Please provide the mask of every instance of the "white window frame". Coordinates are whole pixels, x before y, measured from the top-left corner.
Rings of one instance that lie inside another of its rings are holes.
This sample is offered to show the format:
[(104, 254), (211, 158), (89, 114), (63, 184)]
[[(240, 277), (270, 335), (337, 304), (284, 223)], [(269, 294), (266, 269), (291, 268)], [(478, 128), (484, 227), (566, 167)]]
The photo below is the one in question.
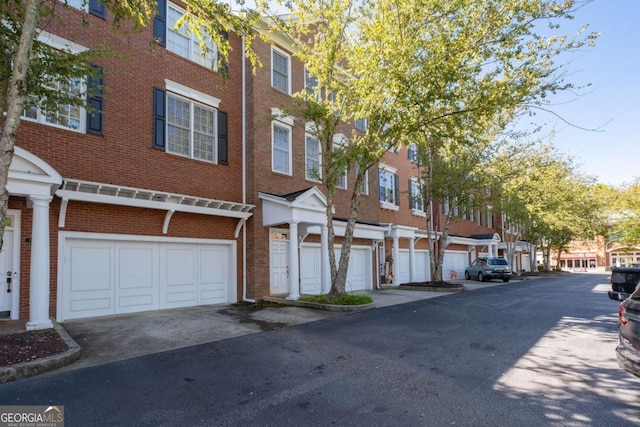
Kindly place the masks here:
[[(218, 112), (217, 107), (209, 103), (205, 103), (200, 100), (185, 96), (177, 91), (170, 90), (178, 88), (177, 87), (167, 83), (166, 100), (166, 133), (165, 152), (174, 155), (208, 163), (218, 164)], [(170, 151), (169, 136), (169, 98), (171, 97), (180, 101), (189, 103), (190, 124), (189, 131), (189, 155), (172, 151)], [(214, 121), (213, 137), (212, 160), (195, 157), (194, 153), (195, 111), (196, 106), (202, 109), (213, 112), (213, 123)], [(200, 94), (206, 96), (205, 94)]]
[[(271, 140), (272, 144), (271, 149), (271, 158), (272, 172), (289, 176), (292, 176), (292, 139), (293, 127), (285, 122), (281, 120), (273, 120), (271, 123)], [(288, 133), (288, 145), (287, 149), (288, 153), (288, 171), (284, 172), (275, 169), (275, 163), (274, 159), (275, 149), (275, 127), (277, 126), (281, 128), (287, 129)]]
[[(186, 15), (187, 11), (175, 4), (168, 1), (166, 13), (167, 18), (166, 23), (166, 49), (175, 54), (203, 66), (214, 70), (218, 70), (218, 52), (217, 47), (213, 42), (209, 40), (210, 44), (209, 51), (206, 56), (201, 54), (200, 45), (200, 40), (194, 33), (186, 34), (186, 26), (182, 26), (179, 30), (169, 24), (169, 17), (172, 8), (181, 15)], [(170, 44), (170, 40), (174, 37), (185, 37), (189, 39), (189, 52), (186, 56), (181, 52), (171, 49)], [(205, 38), (207, 35), (206, 31), (201, 31)], [(200, 51), (196, 52), (195, 47)], [(179, 31), (184, 31), (184, 34)]]
[[(314, 135), (305, 132), (305, 176), (306, 180), (316, 182), (321, 182), (322, 178), (322, 152), (320, 142)], [(318, 150), (318, 157), (315, 159), (310, 159), (308, 148), (308, 144), (310, 139), (314, 140), (317, 144)], [(312, 174), (308, 167), (310, 160), (317, 161), (318, 166), (315, 174)]]
[(487, 224), (486, 224), (488, 228), (492, 228), (494, 227), (493, 220), (493, 209), (491, 206), (487, 206), (487, 211), (486, 209), (487, 215), (487, 221), (486, 219)]
[[(384, 174), (391, 177), (391, 190), (392, 198), (389, 202), (385, 197), (385, 200), (379, 200), (381, 208), (390, 210), (399, 211), (399, 205), (396, 205), (395, 194), (395, 181), (397, 169), (380, 163), (378, 177), (379, 187), (387, 189), (389, 188), (381, 186), (382, 176), (380, 175)], [(380, 197), (380, 191), (379, 193), (379, 199)], [(385, 176), (385, 180), (387, 179)]]
[[(334, 152), (349, 144), (348, 140), (345, 135), (338, 133), (340, 134), (334, 134), (333, 138), (333, 142), (332, 149)], [(348, 189), (348, 172), (345, 167), (345, 170), (343, 174), (337, 178), (336, 183), (336, 187), (342, 189)]]
[[(79, 108), (79, 124), (77, 129), (59, 124), (48, 122), (46, 119), (46, 112), (42, 110), (39, 106), (36, 106), (36, 118), (32, 118), (25, 116), (25, 109), (21, 114), (20, 119), (25, 121), (32, 122), (56, 128), (78, 133), (86, 133), (86, 129), (87, 113), (85, 108), (81, 106), (75, 108)], [(38, 41), (58, 50), (64, 51), (76, 54), (86, 51), (88, 48), (46, 31), (40, 31), (37, 37)], [(80, 81), (80, 91), (86, 98), (87, 84), (86, 77)], [(75, 8), (74, 4), (70, 6)]]
[(417, 145), (414, 143), (410, 143), (408, 147), (408, 157), (411, 162), (416, 163), (417, 163)]
[(317, 90), (316, 94), (315, 92), (315, 100), (319, 102), (320, 100), (321, 102), (321, 91), (317, 89), (318, 84), (317, 78), (313, 77), (316, 79), (316, 87), (310, 87), (308, 84), (309, 72), (307, 68), (305, 66), (304, 71), (303, 80), (303, 85), (307, 94), (308, 95), (310, 96)]
[[(422, 188), (423, 184), (418, 177), (411, 177), (411, 185), (412, 187), (410, 192), (411, 196), (410, 205), (413, 215), (422, 217), (426, 217), (425, 207), (424, 200), (422, 200)], [(416, 199), (416, 192), (418, 195), (419, 199)]]
[[(285, 51), (274, 46), (272, 46), (271, 53), (271, 86), (275, 89), (284, 93), (291, 95), (291, 80), (292, 82), (291, 75), (291, 55), (286, 52)], [(286, 57), (287, 61), (287, 90), (285, 91), (278, 87), (274, 86), (274, 54), (278, 54), (278, 55)]]
[(83, 11), (88, 11), (88, 5), (89, 1), (87, 0), (66, 0), (66, 5), (73, 8)]
[(355, 129), (359, 131), (364, 132), (367, 130), (368, 126), (368, 120), (365, 116), (364, 118), (356, 119), (354, 121), (354, 125)]

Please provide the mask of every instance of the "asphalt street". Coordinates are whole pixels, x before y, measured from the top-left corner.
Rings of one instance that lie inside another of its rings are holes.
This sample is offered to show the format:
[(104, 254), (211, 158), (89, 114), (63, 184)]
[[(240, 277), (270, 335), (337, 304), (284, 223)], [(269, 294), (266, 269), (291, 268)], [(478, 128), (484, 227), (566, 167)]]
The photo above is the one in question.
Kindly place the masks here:
[(607, 298), (608, 279), (606, 275), (568, 274), (557, 277), (525, 281), (410, 303), (337, 316), (305, 324), (77, 370), (52, 374), (0, 385), (0, 405), (65, 405), (66, 426), (205, 426), (209, 425), (276, 426), (313, 426), (336, 425), (369, 426), (633, 426), (640, 425), (640, 380), (619, 369), (615, 360), (617, 303)]

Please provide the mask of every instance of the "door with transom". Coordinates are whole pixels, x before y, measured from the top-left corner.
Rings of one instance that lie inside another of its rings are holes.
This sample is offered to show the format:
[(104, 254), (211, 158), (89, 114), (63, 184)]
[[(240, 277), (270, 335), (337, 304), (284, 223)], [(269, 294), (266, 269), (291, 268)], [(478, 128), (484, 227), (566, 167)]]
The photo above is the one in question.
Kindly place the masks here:
[(287, 234), (279, 232), (270, 232), (270, 295), (288, 294), (288, 278), (289, 274), (288, 255), (288, 243)]

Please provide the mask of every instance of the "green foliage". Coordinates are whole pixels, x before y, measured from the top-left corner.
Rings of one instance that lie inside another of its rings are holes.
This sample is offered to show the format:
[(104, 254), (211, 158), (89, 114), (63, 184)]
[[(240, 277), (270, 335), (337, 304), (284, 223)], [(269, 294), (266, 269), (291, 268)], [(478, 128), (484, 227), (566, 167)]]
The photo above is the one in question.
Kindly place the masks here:
[(343, 294), (345, 295), (304, 295), (300, 297), (300, 301), (317, 303), (321, 304), (340, 305), (357, 305), (370, 304), (374, 302), (371, 297), (367, 295)]

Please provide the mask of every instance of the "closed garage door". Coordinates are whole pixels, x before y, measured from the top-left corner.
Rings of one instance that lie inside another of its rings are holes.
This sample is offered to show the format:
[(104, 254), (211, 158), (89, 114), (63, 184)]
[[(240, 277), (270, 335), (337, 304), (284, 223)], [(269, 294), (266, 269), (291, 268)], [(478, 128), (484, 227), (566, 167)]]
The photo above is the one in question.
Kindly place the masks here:
[(445, 251), (443, 265), (443, 280), (447, 280), (451, 278), (451, 272), (454, 271), (456, 272), (458, 278), (463, 278), (465, 269), (469, 263), (468, 260), (468, 256), (467, 252)]
[(62, 319), (70, 319), (208, 304), (227, 303), (235, 299), (235, 274), (234, 243), (206, 243), (166, 241), (139, 241), (145, 237), (135, 237), (136, 241), (119, 239), (61, 238), (63, 242), (62, 279)]
[(369, 249), (352, 248), (350, 256), (349, 263), (346, 285), (345, 288), (347, 292), (363, 290), (371, 288), (371, 280), (368, 279), (371, 265), (370, 258), (371, 253)]
[[(430, 280), (429, 252), (424, 250), (415, 250), (414, 254), (415, 258), (414, 277), (414, 282), (426, 282)], [(399, 270), (399, 284), (410, 283), (410, 251), (402, 248), (400, 251), (400, 257), (398, 266)]]
[[(319, 246), (313, 245), (304, 245), (300, 251), (300, 281), (302, 294), (321, 294), (321, 250)], [(372, 288), (371, 272), (371, 252), (369, 248), (364, 248), (352, 247), (349, 259), (349, 264), (345, 287), (346, 292), (363, 290)], [(336, 262), (339, 262), (340, 248), (335, 248)]]

